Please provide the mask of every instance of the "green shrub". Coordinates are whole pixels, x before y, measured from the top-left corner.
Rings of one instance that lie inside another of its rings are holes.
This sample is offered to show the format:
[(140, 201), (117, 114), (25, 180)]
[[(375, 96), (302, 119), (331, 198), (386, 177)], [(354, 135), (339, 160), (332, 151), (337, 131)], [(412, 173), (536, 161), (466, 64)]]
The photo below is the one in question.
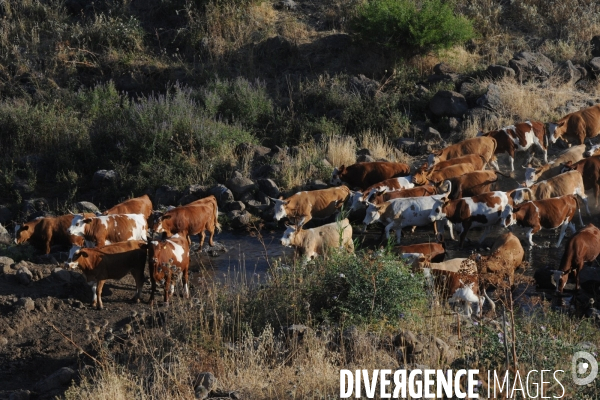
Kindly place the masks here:
[(371, 0), (359, 6), (357, 14), (353, 22), (353, 27), (363, 40), (379, 43), (387, 47), (398, 49), (406, 48), (421, 52), (425, 52), (447, 48), (471, 39), (474, 35), (473, 27), (470, 21), (464, 17), (455, 15), (450, 5), (440, 0), (425, 0), (421, 2), (419, 8), (413, 0)]

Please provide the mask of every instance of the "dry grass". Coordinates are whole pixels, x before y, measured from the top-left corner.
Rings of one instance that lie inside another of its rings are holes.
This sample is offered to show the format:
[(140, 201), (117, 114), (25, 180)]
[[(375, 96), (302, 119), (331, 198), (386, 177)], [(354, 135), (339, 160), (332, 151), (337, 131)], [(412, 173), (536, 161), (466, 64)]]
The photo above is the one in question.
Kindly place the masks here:
[(361, 136), (361, 143), (359, 147), (369, 149), (373, 158), (378, 159), (382, 158), (391, 161), (395, 161), (397, 153), (397, 151), (389, 140), (389, 139), (381, 135), (378, 135), (370, 131), (366, 131)]
[(353, 138), (345, 136), (332, 136), (326, 139), (325, 148), (325, 156), (329, 163), (335, 167), (338, 167), (343, 165), (347, 166), (356, 163), (356, 153), (357, 149), (355, 140)]

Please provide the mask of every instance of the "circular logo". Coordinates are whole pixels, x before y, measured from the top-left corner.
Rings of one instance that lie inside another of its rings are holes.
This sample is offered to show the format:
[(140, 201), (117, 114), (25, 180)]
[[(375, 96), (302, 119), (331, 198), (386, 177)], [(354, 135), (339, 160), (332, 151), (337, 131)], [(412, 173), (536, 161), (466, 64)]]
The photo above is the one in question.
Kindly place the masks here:
[[(580, 351), (574, 354), (572, 358), (572, 375), (574, 383), (578, 385), (586, 385), (590, 383), (597, 377), (598, 373), (598, 364), (596, 360), (591, 353)], [(588, 375), (582, 378), (578, 376), (586, 374)], [(586, 361), (578, 361), (582, 359)]]

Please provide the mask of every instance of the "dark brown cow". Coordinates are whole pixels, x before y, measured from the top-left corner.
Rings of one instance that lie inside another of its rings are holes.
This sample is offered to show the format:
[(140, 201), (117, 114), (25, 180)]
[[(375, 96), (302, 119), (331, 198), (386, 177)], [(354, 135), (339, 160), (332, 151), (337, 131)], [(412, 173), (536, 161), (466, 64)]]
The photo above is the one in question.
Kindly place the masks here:
[(446, 253), (443, 243), (428, 242), (430, 243), (426, 243), (398, 246), (394, 246), (392, 251), (406, 259), (411, 260), (415, 259), (420, 262), (424, 261), (430, 263), (436, 263), (444, 261)]
[(585, 138), (592, 138), (600, 133), (600, 105), (594, 105), (594, 106), (575, 112), (569, 114), (562, 118), (557, 123), (549, 125), (550, 141), (554, 144), (558, 138), (562, 138), (570, 143), (579, 145), (584, 143)]
[(495, 139), (488, 137), (477, 137), (468, 139), (440, 150), (431, 154), (428, 159), (428, 164), (431, 166), (439, 162), (471, 154), (479, 155), (483, 157), (486, 163), (490, 163), (495, 156), (494, 155), (497, 145)]
[(181, 274), (184, 287), (184, 297), (189, 298), (188, 278), (189, 260), (189, 246), (188, 241), (185, 237), (177, 235), (158, 241), (151, 241), (149, 245), (149, 251), (148, 255), (149, 261), (149, 272), (151, 280), (151, 295), (149, 300), (150, 304), (153, 304), (157, 283), (164, 280), (164, 302), (168, 303), (170, 295), (174, 294), (174, 288), (175, 284), (172, 280), (174, 273)]
[(143, 214), (147, 221), (152, 213), (152, 203), (148, 195), (144, 195), (139, 197), (130, 199), (118, 204), (102, 213), (103, 215), (126, 214)]
[(73, 269), (78, 268), (82, 270), (83, 274), (88, 282), (94, 282), (93, 288), (94, 294), (92, 306), (102, 310), (103, 306), (101, 297), (103, 286), (106, 280), (111, 279), (119, 280), (129, 273), (133, 274), (136, 284), (136, 293), (132, 301), (139, 301), (142, 290), (144, 278), (144, 270), (147, 258), (146, 242), (142, 241), (129, 241), (113, 244), (99, 248), (90, 248), (82, 249), (74, 255), (72, 262), (68, 263), (68, 266)]
[(410, 174), (410, 168), (407, 164), (391, 162), (364, 162), (351, 165), (347, 167), (343, 166), (334, 169), (331, 180), (331, 185), (341, 185), (344, 181), (349, 187), (364, 190), (370, 186), (390, 178), (406, 176)]
[[(20, 244), (26, 242), (31, 243), (37, 250), (46, 254), (50, 253), (52, 245), (62, 245), (70, 248), (73, 244), (82, 245), (84, 240), (72, 237), (67, 231), (73, 221), (74, 215), (69, 214), (57, 217), (41, 217), (34, 220), (15, 227), (15, 243)], [(90, 218), (95, 217), (95, 214), (86, 213), (83, 218)]]
[[(514, 160), (516, 152), (527, 151), (529, 156), (525, 164), (529, 163), (533, 157), (533, 150), (535, 146), (542, 151), (544, 155), (544, 162), (547, 163), (547, 142), (545, 132), (545, 124), (535, 121), (527, 121), (520, 123), (502, 128), (502, 129), (485, 133), (480, 132), (477, 136), (485, 136), (494, 138), (497, 143), (495, 154), (508, 153), (511, 167), (511, 171), (514, 171)], [(492, 162), (495, 169), (499, 169), (497, 161)]]
[(469, 173), (449, 179), (437, 185), (439, 187), (438, 192), (443, 191), (450, 191), (449, 198), (452, 200), (464, 197), (470, 197), (482, 194), (491, 191), (491, 185), (498, 181), (498, 174), (507, 177), (498, 171), (487, 170), (485, 171), (477, 171)]
[[(577, 198), (573, 195), (566, 195), (560, 197), (527, 202), (513, 206), (507, 205), (502, 217), (505, 228), (515, 224), (527, 228), (527, 234), (530, 247), (534, 245), (532, 235), (538, 232), (543, 228), (548, 229), (554, 229), (562, 227), (556, 247), (559, 247), (565, 235), (567, 226), (573, 233), (577, 232), (573, 223), (573, 218), (579, 210), (579, 206)], [(580, 224), (583, 225), (580, 213), (579, 213)]]
[(564, 173), (568, 171), (578, 171), (582, 177), (585, 190), (594, 190), (595, 202), (596, 207), (599, 207), (600, 185), (600, 157), (594, 156), (592, 157), (586, 158), (573, 164), (570, 160), (566, 164), (562, 164), (563, 168), (561, 172)]
[(429, 182), (438, 183), (448, 179), (460, 176), (475, 171), (474, 165), (464, 163), (462, 164), (457, 164), (441, 169), (429, 172), (422, 167), (413, 174), (413, 183), (417, 185), (423, 185)]
[(556, 291), (562, 293), (568, 279), (569, 274), (574, 273), (576, 280), (576, 290), (580, 289), (579, 277), (579, 273), (583, 268), (585, 264), (594, 262), (600, 254), (600, 231), (594, 224), (589, 224), (578, 232), (568, 240), (560, 265), (560, 269), (554, 272), (554, 277), (557, 284)]
[(213, 240), (215, 229), (220, 231), (220, 228), (214, 206), (211, 202), (202, 204), (181, 206), (173, 209), (166, 212), (156, 220), (153, 227), (153, 231), (157, 233), (163, 233), (163, 238), (172, 236), (176, 233), (188, 238), (188, 243), (191, 243), (189, 236), (198, 234), (200, 237), (200, 248), (202, 248), (205, 238), (205, 230), (210, 233), (209, 242), (210, 246), (214, 246)]

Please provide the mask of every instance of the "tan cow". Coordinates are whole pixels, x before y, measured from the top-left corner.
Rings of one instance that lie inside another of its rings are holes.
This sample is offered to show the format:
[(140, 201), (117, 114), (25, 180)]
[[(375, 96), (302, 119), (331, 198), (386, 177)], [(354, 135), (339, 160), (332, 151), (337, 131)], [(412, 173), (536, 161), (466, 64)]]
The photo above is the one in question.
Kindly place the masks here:
[(575, 163), (583, 159), (586, 152), (586, 145), (579, 145), (577, 146), (573, 146), (559, 154), (555, 160), (541, 167), (537, 168), (527, 167), (525, 173), (525, 182), (528, 187), (532, 185), (539, 180), (546, 180), (560, 174), (562, 169), (561, 164), (569, 162)]
[(310, 229), (305, 229), (297, 230), (295, 226), (288, 226), (281, 239), (281, 244), (287, 247), (295, 247), (297, 254), (308, 259), (312, 259), (319, 255), (324, 256), (332, 248), (342, 248), (352, 253), (354, 250), (354, 245), (352, 239), (352, 228), (348, 219), (343, 220)]
[(570, 143), (581, 145), (586, 138), (592, 138), (596, 136), (600, 133), (600, 103), (591, 107), (575, 112), (569, 114), (562, 118), (558, 122), (549, 125), (550, 142), (555, 143), (557, 139), (561, 138)]
[(441, 169), (430, 172), (426, 170), (422, 167), (413, 174), (413, 183), (417, 185), (423, 185), (430, 182), (437, 183), (475, 171), (475, 167), (471, 164), (464, 163), (462, 164), (457, 164)]
[(337, 212), (351, 196), (351, 192), (349, 188), (345, 186), (341, 186), (325, 189), (299, 192), (283, 200), (271, 198), (275, 203), (274, 212), (274, 218), (278, 221), (286, 217), (294, 224), (301, 227), (313, 218), (326, 218)]
[(519, 268), (523, 261), (524, 251), (519, 239), (512, 233), (507, 233), (498, 237), (494, 243), (489, 255), (485, 255), (475, 254), (470, 257), (475, 260), (480, 276), (485, 278), (485, 280), (493, 284), (498, 284), (508, 277), (511, 286), (513, 283), (515, 270)]
[(490, 163), (494, 158), (494, 154), (497, 146), (496, 142), (493, 138), (485, 137), (477, 137), (475, 138), (468, 139), (440, 150), (429, 155), (428, 162), (429, 165), (433, 165), (439, 162), (471, 154), (474, 154), (482, 156), (486, 163)]
[(464, 197), (470, 197), (482, 194), (491, 191), (491, 187), (498, 179), (498, 175), (507, 176), (497, 171), (488, 170), (484, 171), (477, 171), (469, 173), (449, 179), (438, 185), (439, 190), (450, 192), (449, 197), (452, 200)]
[(473, 165), (475, 171), (483, 170), (485, 166), (486, 162), (482, 155), (475, 154), (470, 154), (463, 156), (454, 158), (439, 162), (431, 166), (427, 163), (423, 164), (420, 168), (425, 168), (428, 172), (432, 172), (458, 164), (462, 164), (464, 163)]

